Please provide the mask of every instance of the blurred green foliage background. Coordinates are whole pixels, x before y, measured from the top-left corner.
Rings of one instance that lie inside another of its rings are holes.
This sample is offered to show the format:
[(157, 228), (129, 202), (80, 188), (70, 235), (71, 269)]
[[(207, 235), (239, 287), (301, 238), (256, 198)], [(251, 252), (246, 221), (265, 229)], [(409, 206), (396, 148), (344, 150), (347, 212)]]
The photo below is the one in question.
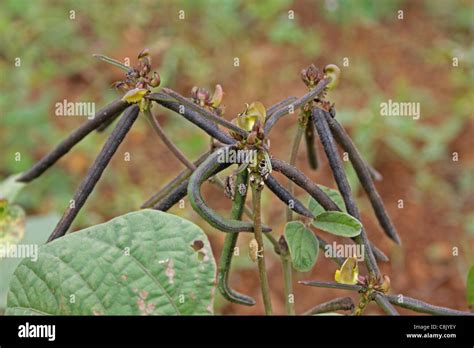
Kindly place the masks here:
[[(448, 228), (456, 243), (469, 251), (474, 233), (473, 190), (474, 157), (473, 152), (474, 49), (473, 40), (474, 7), (472, 1), (402, 1), (337, 0), (315, 1), (266, 0), (258, 1), (203, 0), (191, 1), (109, 1), (3, 0), (0, 4), (0, 146), (1, 150), (0, 177), (4, 177), (27, 169), (84, 120), (80, 118), (59, 118), (54, 115), (54, 104), (63, 100), (96, 102), (97, 108), (118, 96), (110, 85), (121, 78), (121, 71), (92, 58), (92, 53), (101, 53), (122, 60), (128, 57), (134, 64), (136, 55), (144, 47), (150, 48), (154, 68), (160, 72), (163, 86), (174, 88), (186, 96), (194, 85), (211, 88), (218, 82), (224, 86), (227, 119), (243, 109), (243, 103), (258, 100), (270, 105), (289, 95), (303, 95), (305, 89), (299, 78), (299, 71), (313, 62), (319, 66), (334, 62), (342, 68), (342, 82), (329, 97), (336, 105), (339, 120), (348, 128), (361, 152), (386, 178), (379, 186), (403, 238), (405, 234), (403, 228), (418, 224), (418, 228), (440, 236)], [(175, 176), (182, 167), (166, 150), (144, 122), (138, 122), (76, 221), (75, 228), (92, 225), (135, 209), (162, 185)], [(65, 158), (22, 192), (18, 200), (30, 215), (62, 212), (104, 141), (106, 134), (93, 134), (83, 141)], [(156, 108), (156, 112), (172, 138), (189, 157), (194, 158), (207, 149), (208, 139), (198, 130), (175, 115)], [(422, 119), (380, 117), (380, 103), (388, 100), (420, 102)], [(287, 118), (273, 135), (272, 145), (277, 155), (287, 159), (296, 121)], [(406, 215), (396, 212), (396, 203), (402, 197), (415, 213)], [(464, 271), (473, 260), (466, 251), (462, 261), (454, 266)], [(328, 171), (312, 176), (332, 187)], [(197, 221), (196, 216), (190, 209), (172, 211)], [(121, 158), (126, 150), (132, 154), (131, 164), (126, 166)], [(356, 177), (348, 165), (353, 190), (358, 190)], [(371, 208), (365, 199), (361, 198), (362, 210)], [(299, 164), (308, 172), (303, 153)], [(453, 151), (459, 154), (459, 162), (452, 162)], [(234, 57), (239, 57), (240, 67), (234, 67)], [(459, 66), (453, 67), (453, 57), (459, 58)], [(21, 58), (21, 67), (15, 67), (16, 57)], [(349, 59), (349, 66), (343, 66), (344, 57)], [(404, 19), (399, 19), (399, 10), (403, 10)], [(289, 19), (290, 11), (294, 11), (294, 20)], [(19, 151), (22, 161), (14, 160)], [(184, 10), (184, 20), (178, 17)]]

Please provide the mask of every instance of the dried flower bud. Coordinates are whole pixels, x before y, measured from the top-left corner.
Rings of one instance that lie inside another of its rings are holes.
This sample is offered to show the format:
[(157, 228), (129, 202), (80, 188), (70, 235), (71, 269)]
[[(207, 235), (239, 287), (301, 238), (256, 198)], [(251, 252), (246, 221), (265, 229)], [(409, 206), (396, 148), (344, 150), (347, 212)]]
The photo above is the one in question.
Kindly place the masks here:
[(161, 79), (160, 75), (156, 72), (153, 73), (153, 78), (151, 80), (149, 84), (152, 87), (158, 87), (160, 85)]
[(324, 78), (324, 74), (313, 64), (311, 64), (307, 69), (303, 69), (301, 72), (301, 78), (308, 88), (311, 88), (315, 86), (320, 80)]
[(247, 144), (253, 145), (253, 143), (254, 145), (257, 139), (257, 132), (253, 131), (251, 132), (250, 132), (247, 138)]
[(197, 92), (197, 98), (201, 103), (206, 104), (206, 103), (209, 99), (210, 98), (210, 94), (207, 90), (203, 88), (199, 88)]
[(195, 103), (201, 106), (205, 106), (210, 103), (209, 102), (210, 98), (210, 94), (206, 89), (197, 87), (196, 86), (192, 88), (191, 93), (192, 98)]
[(138, 55), (138, 59), (142, 59), (149, 56), (149, 50), (148, 48), (144, 48)]

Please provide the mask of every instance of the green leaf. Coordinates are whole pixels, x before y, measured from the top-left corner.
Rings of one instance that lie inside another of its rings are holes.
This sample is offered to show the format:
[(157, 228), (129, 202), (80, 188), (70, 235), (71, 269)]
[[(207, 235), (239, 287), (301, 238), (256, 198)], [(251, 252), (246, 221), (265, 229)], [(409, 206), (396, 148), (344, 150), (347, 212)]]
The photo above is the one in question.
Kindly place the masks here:
[(346, 213), (333, 211), (322, 213), (316, 216), (315, 220), (313, 220), (313, 225), (319, 229), (338, 236), (353, 237), (359, 235), (361, 231), (362, 225), (359, 220), (358, 220)]
[[(346, 210), (344, 202), (342, 197), (339, 192), (339, 191), (327, 187), (322, 185), (318, 185), (319, 188), (329, 196), (334, 203), (338, 206), (341, 211), (346, 212)], [(314, 216), (316, 216), (324, 212), (325, 212), (325, 210), (314, 198), (310, 197), (308, 204), (308, 209), (312, 212)]]
[(469, 308), (471, 308), (474, 304), (474, 266), (471, 266), (469, 272), (468, 271), (467, 284), (467, 300)]
[(105, 223), (72, 233), (45, 245), (39, 247), (37, 261), (23, 260), (13, 274), (7, 301), (7, 315), (41, 314), (66, 315), (173, 315), (208, 314), (212, 312), (216, 267), (208, 239), (201, 229), (189, 221), (167, 213), (151, 210), (144, 210), (123, 215)]
[(319, 251), (319, 244), (317, 239), (311, 230), (307, 229), (301, 222), (293, 221), (286, 224), (284, 233), (285, 239), (289, 248), (293, 266), (297, 271), (306, 272), (311, 270), (317, 259)]
[(9, 202), (13, 202), (15, 199), (17, 195), (25, 185), (25, 183), (17, 182), (16, 179), (22, 174), (15, 174), (17, 175), (12, 175), (5, 179), (4, 181), (0, 182), (0, 199), (5, 199), (9, 201)]

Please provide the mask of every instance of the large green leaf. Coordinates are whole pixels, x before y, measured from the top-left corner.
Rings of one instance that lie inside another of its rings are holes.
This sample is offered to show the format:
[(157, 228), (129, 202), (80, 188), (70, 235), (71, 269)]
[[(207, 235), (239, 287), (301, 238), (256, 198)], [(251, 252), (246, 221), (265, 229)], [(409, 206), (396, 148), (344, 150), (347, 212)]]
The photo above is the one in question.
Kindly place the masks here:
[(468, 273), (467, 282), (467, 299), (468, 305), (471, 309), (472, 306), (474, 306), (474, 266), (471, 266)]
[(6, 314), (102, 315), (135, 315), (158, 314), (166, 315), (189, 314), (208, 314), (212, 312), (216, 267), (208, 239), (201, 229), (192, 223), (174, 215), (152, 210), (143, 210), (118, 217), (108, 222), (73, 233), (40, 247), (37, 263), (27, 259), (21, 262), (13, 275), (8, 296)]
[(286, 224), (284, 233), (285, 239), (289, 248), (293, 266), (297, 271), (306, 272), (311, 270), (317, 260), (319, 249), (319, 245), (318, 241), (314, 235), (313, 232), (308, 229), (301, 222), (293, 221)]
[(317, 228), (332, 234), (339, 236), (349, 237), (353, 237), (359, 235), (361, 231), (362, 225), (358, 220), (346, 213), (333, 211), (329, 211), (320, 214), (316, 216), (315, 220), (313, 220), (313, 225)]

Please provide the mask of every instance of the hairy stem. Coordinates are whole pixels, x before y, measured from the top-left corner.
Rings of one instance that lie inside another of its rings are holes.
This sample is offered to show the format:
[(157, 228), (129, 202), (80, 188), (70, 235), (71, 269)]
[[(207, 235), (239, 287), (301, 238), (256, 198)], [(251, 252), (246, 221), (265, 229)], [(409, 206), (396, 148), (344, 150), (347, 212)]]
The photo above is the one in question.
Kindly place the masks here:
[[(239, 293), (231, 288), (229, 284), (229, 277), (233, 254), (238, 238), (239, 233), (235, 233), (231, 234), (227, 234), (225, 238), (224, 245), (221, 254), (219, 271), (218, 276), (218, 288), (224, 298), (232, 302), (244, 305), (251, 306), (255, 305), (255, 300), (248, 296)], [(240, 220), (242, 217), (245, 204), (246, 192), (242, 195), (238, 189), (240, 184), (247, 185), (248, 171), (243, 171), (237, 175), (237, 179), (235, 185), (235, 197), (232, 206), (231, 215), (231, 219)]]
[(288, 246), (284, 237), (282, 236), (279, 243), (280, 245), (280, 256), (282, 264), (283, 273), (284, 279), (284, 287), (285, 305), (286, 313), (289, 315), (295, 315), (294, 300), (289, 298), (294, 296), (293, 288), (292, 273), (292, 264), (291, 257), (289, 251)]
[(258, 266), (260, 283), (262, 294), (263, 301), (265, 309), (265, 315), (272, 315), (272, 308), (269, 285), (266, 270), (262, 229), (261, 214), (261, 190), (256, 183), (251, 183), (252, 191), (253, 208), (254, 220), (254, 233), (258, 246), (259, 255), (257, 257), (257, 262)]

